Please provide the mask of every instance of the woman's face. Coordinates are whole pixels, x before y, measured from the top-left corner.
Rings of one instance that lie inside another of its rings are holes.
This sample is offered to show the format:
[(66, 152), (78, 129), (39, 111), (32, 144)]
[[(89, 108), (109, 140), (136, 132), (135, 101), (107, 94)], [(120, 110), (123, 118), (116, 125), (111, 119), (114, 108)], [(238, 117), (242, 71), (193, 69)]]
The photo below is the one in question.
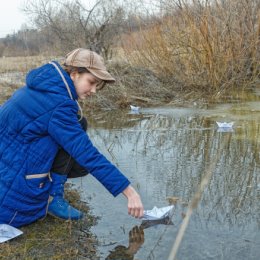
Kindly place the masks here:
[(73, 81), (79, 99), (83, 100), (95, 93), (96, 93), (96, 91), (97, 85), (101, 84), (102, 80), (99, 79), (92, 74), (90, 73), (83, 73), (79, 74), (78, 72), (72, 72), (70, 76)]

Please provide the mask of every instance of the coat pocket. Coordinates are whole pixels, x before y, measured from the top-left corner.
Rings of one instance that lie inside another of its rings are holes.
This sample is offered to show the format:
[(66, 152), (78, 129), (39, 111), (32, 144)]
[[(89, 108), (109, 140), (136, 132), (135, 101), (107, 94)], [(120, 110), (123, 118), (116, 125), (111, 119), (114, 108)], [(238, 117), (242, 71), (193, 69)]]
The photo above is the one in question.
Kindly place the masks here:
[(51, 182), (49, 178), (49, 173), (41, 173), (37, 174), (33, 173), (29, 173), (25, 174), (19, 174), (14, 180), (12, 185), (7, 192), (5, 198), (3, 202), (3, 206), (9, 209), (13, 212), (17, 211), (19, 216), (16, 217), (16, 222), (23, 221), (30, 223), (32, 219), (36, 219), (45, 215), (49, 196), (49, 191), (51, 186)]
[(49, 173), (33, 174), (29, 174), (25, 175), (25, 179), (28, 186), (31, 188), (41, 189), (46, 190), (47, 187), (47, 191), (48, 190), (50, 182), (50, 173), (48, 172)]
[(38, 174), (32, 173), (28, 173), (21, 178), (20, 181), (19, 185), (20, 185), (24, 188), (20, 191), (24, 196), (32, 199), (32, 203), (33, 201), (35, 202), (39, 200), (45, 200), (47, 199), (49, 195), (49, 191), (51, 184), (50, 178), (50, 174), (49, 172), (47, 173), (36, 173)]

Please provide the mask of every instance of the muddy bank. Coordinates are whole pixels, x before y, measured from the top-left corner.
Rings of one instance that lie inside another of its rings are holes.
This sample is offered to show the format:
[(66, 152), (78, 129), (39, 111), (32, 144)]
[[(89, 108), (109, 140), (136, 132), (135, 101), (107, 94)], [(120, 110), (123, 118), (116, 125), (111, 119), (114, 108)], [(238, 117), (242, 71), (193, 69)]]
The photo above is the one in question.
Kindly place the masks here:
[[(107, 66), (108, 69), (117, 80), (115, 84), (107, 84), (105, 88), (94, 96), (81, 103), (85, 109), (93, 109), (97, 110), (102, 109), (112, 109), (125, 108), (132, 104), (144, 107), (147, 107), (165, 104), (173, 101), (180, 103), (190, 95), (181, 91), (181, 87), (175, 82), (167, 82), (157, 76), (150, 70), (139, 67), (133, 67), (126, 63), (120, 62), (110, 62)], [(14, 71), (7, 70), (9, 71), (0, 70), (0, 103), (2, 103), (11, 96), (14, 91), (25, 84), (26, 71), (19, 71), (14, 69)], [(33, 68), (34, 67), (28, 69), (28, 71)]]
[(44, 219), (38, 221), (30, 225), (19, 228), (24, 232), (21, 236), (0, 245), (0, 260), (24, 260), (57, 259), (94, 260), (99, 259), (96, 255), (97, 238), (89, 231), (91, 227), (96, 224), (97, 218), (92, 215), (86, 202), (81, 201), (78, 193), (70, 187), (66, 186), (66, 197), (73, 205), (83, 211), (85, 215), (83, 219), (79, 221), (64, 221), (47, 215)]
[[(115, 84), (107, 84), (105, 88), (94, 96), (85, 101), (84, 107), (88, 108), (101, 109), (111, 109), (124, 108), (132, 104), (146, 106), (156, 105), (168, 102), (174, 98), (174, 91), (168, 87), (167, 88), (163, 86), (163, 82), (152, 72), (144, 68), (132, 67), (124, 63), (110, 63), (107, 67), (117, 81)], [(8, 72), (0, 72), (0, 88), (1, 102), (2, 102), (9, 98), (16, 89), (24, 85), (26, 74), (25, 72), (18, 71)]]
[[(164, 78), (160, 78), (153, 72), (151, 70), (140, 67), (136, 67), (130, 66), (128, 63), (112, 61), (107, 64), (107, 67), (110, 72), (117, 80), (115, 84), (107, 84), (105, 88), (88, 99), (81, 103), (85, 110), (93, 109), (94, 110), (106, 110), (128, 108), (130, 104), (144, 107), (148, 107), (166, 105), (172, 106), (173, 105), (188, 107), (196, 106), (202, 108), (206, 108), (209, 103), (214, 103), (247, 100), (251, 100), (257, 87), (246, 91), (237, 89), (235, 91), (231, 90), (220, 91), (215, 93), (194, 89), (187, 89), (174, 79)], [(10, 97), (16, 89), (24, 85), (26, 75), (25, 71), (2, 71), (0, 73), (0, 104)], [(34, 67), (29, 67), (28, 71)], [(39, 62), (38, 67), (42, 64)]]

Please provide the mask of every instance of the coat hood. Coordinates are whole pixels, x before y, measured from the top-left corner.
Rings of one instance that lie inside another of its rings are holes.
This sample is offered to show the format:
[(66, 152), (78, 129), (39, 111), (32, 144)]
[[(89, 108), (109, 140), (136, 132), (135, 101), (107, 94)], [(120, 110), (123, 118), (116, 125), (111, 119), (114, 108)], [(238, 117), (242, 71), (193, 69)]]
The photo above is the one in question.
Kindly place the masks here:
[[(55, 67), (51, 64), (46, 64), (42, 66), (32, 70), (27, 74), (26, 79), (26, 84), (28, 88), (34, 89), (38, 91), (56, 93), (60, 95), (64, 95), (69, 96), (68, 90), (67, 89), (59, 73)], [(70, 77), (66, 72), (58, 63), (58, 62), (53, 61), (59, 68), (67, 82), (72, 94), (74, 100), (77, 100), (78, 97), (76, 91), (74, 84)]]

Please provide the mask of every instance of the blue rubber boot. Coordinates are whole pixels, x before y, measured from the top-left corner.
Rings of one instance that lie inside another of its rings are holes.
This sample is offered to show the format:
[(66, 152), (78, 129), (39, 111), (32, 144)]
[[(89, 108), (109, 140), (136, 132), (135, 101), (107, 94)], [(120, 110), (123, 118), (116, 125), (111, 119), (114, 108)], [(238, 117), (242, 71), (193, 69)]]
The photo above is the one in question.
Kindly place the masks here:
[(52, 184), (50, 192), (50, 195), (52, 198), (48, 208), (48, 214), (62, 219), (69, 220), (67, 219), (76, 220), (80, 219), (83, 217), (83, 213), (80, 211), (71, 206), (70, 205), (64, 198), (64, 185), (67, 180), (67, 176), (65, 175), (57, 174), (52, 172), (51, 175), (52, 180)]

